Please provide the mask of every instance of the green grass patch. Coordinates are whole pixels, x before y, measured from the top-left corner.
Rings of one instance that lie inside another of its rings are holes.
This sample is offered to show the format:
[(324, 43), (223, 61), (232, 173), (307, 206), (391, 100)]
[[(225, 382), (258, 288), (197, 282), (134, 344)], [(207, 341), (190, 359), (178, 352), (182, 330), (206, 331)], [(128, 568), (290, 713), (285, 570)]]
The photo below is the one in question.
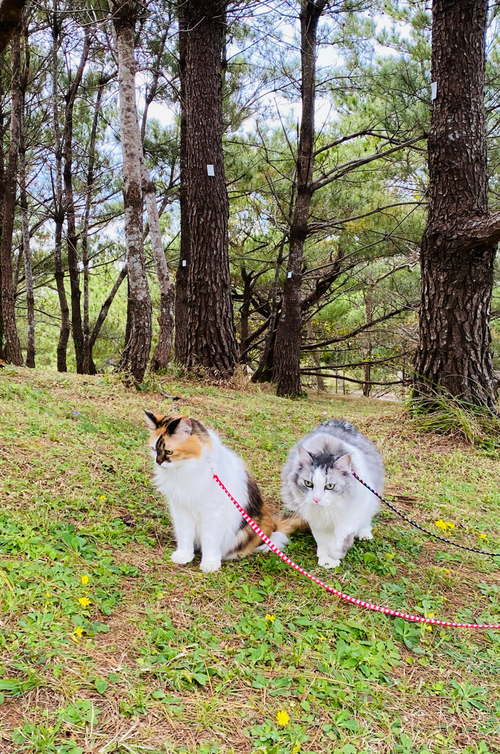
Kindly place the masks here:
[[(347, 418), (376, 442), (386, 462), (388, 494), (398, 495), (398, 507), (427, 528), (463, 544), (500, 552), (500, 517), (497, 449), (470, 446), (459, 439), (416, 431), (402, 406), (388, 402), (323, 395), (299, 401), (281, 400), (257, 387), (224, 388), (164, 377), (135, 392), (112, 376), (85, 377), (6, 367), (0, 376), (0, 752), (7, 754), (170, 754), (268, 754), (317, 753), (486, 754), (500, 751), (500, 633), (430, 628), (353, 607), (320, 589), (272, 555), (259, 554), (239, 562), (227, 562), (218, 573), (203, 575), (197, 565), (177, 566), (168, 559), (175, 545), (165, 505), (151, 484), (152, 462), (147, 450), (142, 410), (176, 410), (199, 418), (245, 459), (267, 499), (279, 509), (280, 468), (291, 445), (324, 418)], [(308, 533), (295, 535), (288, 552), (295, 561), (342, 591), (398, 610), (469, 622), (500, 622), (500, 561), (452, 549), (423, 535), (384, 509), (376, 520), (374, 541), (357, 543), (334, 573), (318, 568), (314, 541)], [(180, 396), (173, 405), (164, 395)]]

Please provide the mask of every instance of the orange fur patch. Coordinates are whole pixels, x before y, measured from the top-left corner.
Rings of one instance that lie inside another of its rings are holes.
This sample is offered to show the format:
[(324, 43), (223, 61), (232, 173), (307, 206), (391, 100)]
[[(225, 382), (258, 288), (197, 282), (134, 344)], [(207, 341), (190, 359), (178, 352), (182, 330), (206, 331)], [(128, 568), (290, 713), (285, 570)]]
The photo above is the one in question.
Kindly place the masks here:
[[(155, 430), (150, 430), (150, 439), (149, 444), (152, 449), (156, 447), (160, 437), (164, 450), (171, 451), (169, 455), (170, 460), (176, 461), (202, 458), (203, 444), (212, 449), (212, 442), (208, 433), (204, 426), (199, 422), (190, 419), (189, 417), (165, 416), (155, 414), (155, 419), (160, 426)], [(168, 425), (173, 421), (178, 420), (182, 421), (187, 420), (191, 423), (192, 429), (192, 435), (187, 435), (182, 431), (179, 433), (175, 431), (171, 436), (168, 431)]]
[(185, 440), (178, 441), (175, 435), (167, 441), (164, 440), (165, 448), (174, 451), (171, 457), (173, 461), (182, 460), (186, 460), (194, 458), (199, 459), (202, 455), (203, 446), (200, 440), (197, 436), (193, 435), (188, 436)]

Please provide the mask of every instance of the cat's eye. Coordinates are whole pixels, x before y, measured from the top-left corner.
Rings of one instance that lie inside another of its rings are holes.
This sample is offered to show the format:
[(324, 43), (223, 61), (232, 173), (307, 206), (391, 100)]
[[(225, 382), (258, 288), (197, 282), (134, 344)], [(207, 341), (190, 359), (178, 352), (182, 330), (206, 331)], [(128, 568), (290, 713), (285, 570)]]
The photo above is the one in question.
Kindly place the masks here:
[(329, 483), (325, 485), (325, 489), (328, 490), (333, 490), (335, 488), (335, 484), (331, 483)]
[(169, 450), (165, 450), (165, 454), (169, 456), (173, 454), (173, 451)]
[(308, 480), (304, 480), (304, 485), (308, 488), (313, 488), (313, 484), (312, 482)]

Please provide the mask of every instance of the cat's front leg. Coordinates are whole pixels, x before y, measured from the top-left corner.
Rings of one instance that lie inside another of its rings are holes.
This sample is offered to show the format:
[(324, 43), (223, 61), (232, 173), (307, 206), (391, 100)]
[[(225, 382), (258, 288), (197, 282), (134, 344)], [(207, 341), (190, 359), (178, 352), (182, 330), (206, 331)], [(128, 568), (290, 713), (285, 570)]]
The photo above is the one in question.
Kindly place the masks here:
[(351, 532), (341, 530), (336, 532), (328, 547), (328, 553), (331, 558), (333, 558), (339, 565), (341, 560), (352, 546), (354, 541), (355, 534)]
[(331, 544), (332, 536), (331, 532), (326, 532), (320, 529), (314, 529), (311, 525), (311, 530), (316, 541), (317, 545), (317, 549), (318, 565), (325, 568), (334, 568), (340, 565), (340, 558), (334, 556), (331, 552)]
[(217, 543), (211, 542), (207, 542), (202, 540), (202, 559), (200, 565), (201, 570), (207, 573), (217, 571), (221, 567), (222, 553), (220, 547), (218, 547)]
[(200, 565), (200, 569), (206, 573), (216, 571), (221, 567), (222, 553), (221, 542), (224, 531), (224, 524), (220, 521), (218, 516), (214, 516), (211, 520), (204, 519), (202, 523), (201, 543), (202, 559)]
[(192, 516), (188, 512), (181, 509), (171, 509), (171, 513), (174, 525), (177, 544), (177, 548), (170, 556), (172, 561), (178, 564), (186, 564), (192, 561), (194, 557), (195, 527), (195, 523)]

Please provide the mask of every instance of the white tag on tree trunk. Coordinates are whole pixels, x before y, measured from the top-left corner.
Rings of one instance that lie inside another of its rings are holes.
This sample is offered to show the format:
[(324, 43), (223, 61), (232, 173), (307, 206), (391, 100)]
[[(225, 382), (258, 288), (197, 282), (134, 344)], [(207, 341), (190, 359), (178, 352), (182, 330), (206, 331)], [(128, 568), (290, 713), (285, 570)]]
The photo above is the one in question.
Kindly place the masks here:
[(182, 267), (186, 267), (187, 262), (185, 261), (187, 260), (182, 260)]
[(437, 95), (437, 82), (431, 82), (431, 100), (432, 100), (436, 99)]
[(293, 272), (291, 271), (287, 273), (287, 278), (292, 278), (293, 274)]
[(214, 176), (215, 174), (214, 170), (214, 166), (210, 164), (208, 164), (207, 167), (207, 172), (208, 176)]

